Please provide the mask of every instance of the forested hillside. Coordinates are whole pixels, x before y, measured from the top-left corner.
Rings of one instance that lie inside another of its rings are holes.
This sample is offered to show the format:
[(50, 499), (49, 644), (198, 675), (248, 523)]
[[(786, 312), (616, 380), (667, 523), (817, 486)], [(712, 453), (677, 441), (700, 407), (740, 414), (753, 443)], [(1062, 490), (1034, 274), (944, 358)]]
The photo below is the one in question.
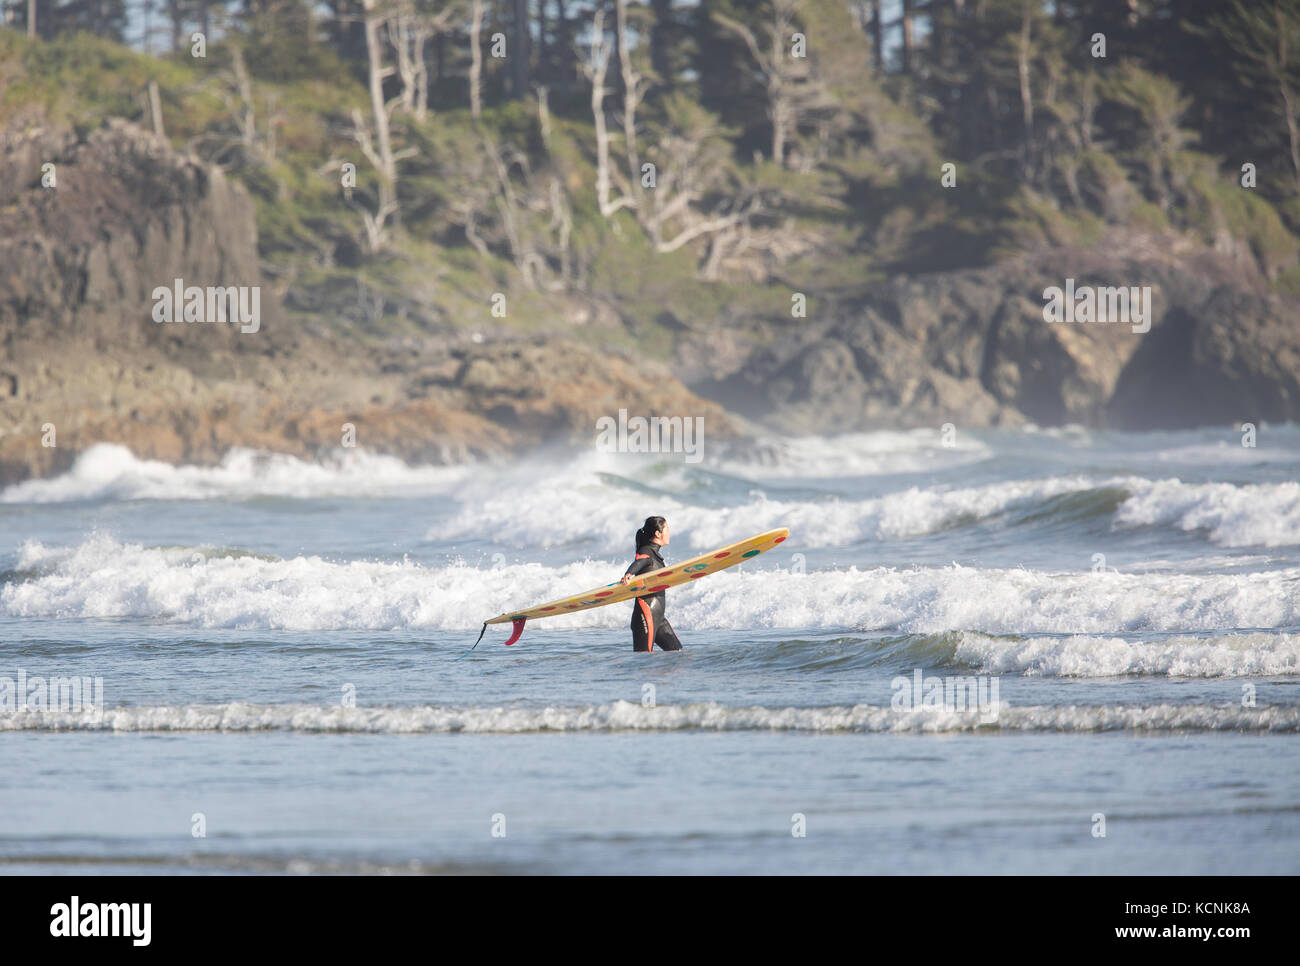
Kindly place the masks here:
[[(123, 0), (16, 0), (0, 33), (0, 123), (8, 172), (0, 181), (0, 218), (13, 265), (32, 255), (20, 239), (48, 224), (41, 200), (42, 143), (69, 159), (114, 123), (142, 130), (251, 197), (256, 269), (274, 299), (273, 329), (380, 347), (474, 340), (577, 338), (589, 347), (673, 366), (686, 384), (726, 404), (793, 429), (833, 430), (880, 422), (929, 423), (959, 409), (975, 420), (1146, 424), (1243, 418), (1297, 418), (1300, 345), (1288, 338), (1300, 285), (1300, 0), (1225, 3), (1214, 0), (760, 0), (600, 0), (372, 0), (127, 3)], [(1155, 335), (1171, 338), (1226, 399), (1237, 385), (1257, 386), (1258, 405), (1171, 406), (1158, 418), (1133, 382), (1171, 379), (1136, 337), (1052, 330), (1040, 321), (1042, 286), (1089, 274), (1104, 285), (1158, 285)], [(0, 295), (0, 322), (21, 335), (59, 324), (57, 307), (77, 295), (40, 295), (35, 267)], [(1237, 316), (1216, 336), (1226, 298)], [(59, 257), (69, 264), (88, 258), (84, 245)]]

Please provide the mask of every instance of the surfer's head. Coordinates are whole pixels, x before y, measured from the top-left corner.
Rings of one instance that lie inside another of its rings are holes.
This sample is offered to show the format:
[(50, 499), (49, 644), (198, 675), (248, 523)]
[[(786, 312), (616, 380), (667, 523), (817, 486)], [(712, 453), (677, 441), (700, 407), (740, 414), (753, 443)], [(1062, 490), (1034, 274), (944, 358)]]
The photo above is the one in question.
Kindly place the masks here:
[(636, 545), (638, 549), (647, 544), (668, 545), (670, 536), (669, 527), (664, 517), (659, 516), (646, 517), (645, 522), (641, 529), (636, 532)]

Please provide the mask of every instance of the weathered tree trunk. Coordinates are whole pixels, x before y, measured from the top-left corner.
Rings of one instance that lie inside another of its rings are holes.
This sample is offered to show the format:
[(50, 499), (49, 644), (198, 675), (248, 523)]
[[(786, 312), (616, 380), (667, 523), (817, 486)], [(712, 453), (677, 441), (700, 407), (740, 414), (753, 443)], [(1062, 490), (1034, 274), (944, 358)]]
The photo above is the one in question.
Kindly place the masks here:
[(429, 96), (428, 69), (425, 56), (426, 46), (431, 32), (426, 26), (416, 32), (416, 37), (413, 52), (415, 63), (416, 91), (415, 114), (418, 119), (423, 120), (427, 114), (429, 102)]
[(383, 65), (379, 28), (383, 19), (377, 10), (379, 0), (364, 0), (365, 12), (365, 33), (368, 57), (368, 85), (379, 156), (382, 162), (382, 172), (387, 177), (391, 177), (394, 167), (388, 114), (383, 95), (383, 81), (389, 72)]
[[(384, 67), (380, 30), (387, 17), (378, 9), (382, 0), (362, 0), (364, 12), (364, 31), (368, 61), (368, 82), (372, 118), (369, 124), (363, 120), (358, 110), (353, 113), (355, 136), (362, 150), (379, 175), (379, 196), (375, 213), (363, 211), (368, 244), (372, 252), (380, 250), (386, 242), (386, 226), (389, 218), (396, 219), (399, 214), (396, 192), (396, 159), (392, 147), (388, 110), (383, 94), (383, 80), (393, 71)], [(374, 126), (374, 138), (370, 133), (370, 124)]]
[(1281, 7), (1277, 6), (1273, 10), (1276, 26), (1278, 70), (1276, 76), (1289, 138), (1290, 156), (1297, 188), (1300, 192), (1300, 115), (1300, 107), (1297, 103), (1296, 93), (1290, 89), (1288, 80), (1290, 63), (1287, 42), (1287, 27)]
[(623, 85), (623, 123), (626, 158), (633, 195), (640, 201), (642, 193), (640, 185), (640, 164), (637, 145), (636, 122), (636, 113), (645, 90), (643, 78), (635, 69), (627, 45), (626, 12), (627, 0), (616, 0), (616, 25), (617, 41)]
[(402, 81), (401, 102), (403, 109), (410, 113), (414, 113), (417, 82), (415, 62), (411, 52), (414, 26), (409, 10), (404, 10), (388, 18), (387, 29), (389, 41), (396, 55), (397, 72)]
[(544, 146), (549, 152), (551, 147), (551, 128), (549, 104), (549, 88), (545, 85), (538, 85), (537, 93), (539, 128), (542, 137)]
[(156, 80), (151, 79), (148, 84), (148, 93), (154, 133), (161, 138), (165, 137), (161, 106), (159, 87)]
[(1032, 95), (1030, 84), (1031, 30), (1034, 0), (1022, 0), (1022, 20), (1017, 46), (1017, 61), (1020, 97), (1022, 106), (1023, 136), (1023, 155), (1022, 166), (1025, 178), (1031, 178), (1033, 173), (1034, 131), (1034, 113)]
[(604, 38), (604, 8), (598, 7), (593, 18), (590, 58), (583, 68), (592, 85), (591, 103), (596, 139), (597, 167), (596, 188), (598, 204), (603, 217), (609, 218), (620, 209), (634, 205), (634, 199), (622, 194), (616, 201), (611, 199), (612, 182), (609, 152), (609, 139), (603, 103), (606, 92), (605, 83), (611, 51), (609, 42)]
[(477, 120), (481, 114), (481, 87), (482, 65), (481, 32), (484, 13), (483, 0), (473, 0), (472, 6), (470, 36), (471, 45), (470, 88), (471, 116)]
[(912, 72), (914, 59), (914, 43), (913, 0), (901, 0), (902, 52), (902, 70), (904, 74)]
[(241, 135), (241, 141), (247, 155), (252, 156), (256, 151), (256, 113), (251, 78), (248, 72), (242, 48), (239, 44), (231, 44), (231, 73), (239, 96), (241, 109), (234, 112), (234, 119)]
[(883, 0), (872, 0), (872, 16), (870, 25), (872, 42), (873, 62), (876, 72), (883, 74), (885, 68), (883, 48)]
[(763, 74), (768, 97), (768, 113), (772, 126), (772, 158), (778, 165), (785, 166), (785, 147), (789, 133), (798, 122), (790, 81), (787, 75), (789, 69), (785, 46), (791, 36), (798, 0), (776, 0), (773, 4), (773, 20), (767, 27), (770, 43), (769, 53), (763, 51), (753, 31), (742, 23), (715, 11), (714, 18), (719, 24), (735, 33), (743, 39)]
[(401, 101), (403, 108), (422, 121), (426, 115), (428, 106), (428, 72), (425, 56), (426, 47), (430, 38), (445, 27), (444, 18), (431, 19), (420, 13), (413, 7), (404, 7), (388, 19), (388, 36), (397, 56), (397, 71), (402, 80)]

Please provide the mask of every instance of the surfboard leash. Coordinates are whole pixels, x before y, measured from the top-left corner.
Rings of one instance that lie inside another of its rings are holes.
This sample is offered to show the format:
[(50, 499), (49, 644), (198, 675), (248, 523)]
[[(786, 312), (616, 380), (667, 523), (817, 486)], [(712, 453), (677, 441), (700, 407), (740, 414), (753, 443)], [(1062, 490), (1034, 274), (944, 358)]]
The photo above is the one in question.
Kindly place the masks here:
[(474, 645), (467, 651), (454, 660), (459, 660), (468, 656), (477, 646), (482, 640), (487, 628), (487, 624), (486, 620), (483, 624), (480, 634)]

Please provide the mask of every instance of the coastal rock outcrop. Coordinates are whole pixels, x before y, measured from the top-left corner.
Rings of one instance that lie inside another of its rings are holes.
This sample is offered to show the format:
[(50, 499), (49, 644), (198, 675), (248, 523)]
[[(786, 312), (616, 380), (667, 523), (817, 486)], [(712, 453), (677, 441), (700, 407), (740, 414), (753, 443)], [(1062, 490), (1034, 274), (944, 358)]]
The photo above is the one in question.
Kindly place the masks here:
[[(701, 335), (686, 337), (677, 350), (689, 385), (751, 417), (792, 433), (827, 433), (885, 427), (957, 425), (1076, 424), (1133, 429), (1177, 428), (1245, 420), (1300, 421), (1300, 300), (1281, 296), (1221, 263), (1057, 251), (986, 268), (893, 279), (863, 297), (829, 307), (821, 317), (766, 322), (748, 354), (732, 350), (728, 373), (692, 365), (709, 340)], [(1068, 286), (1082, 301), (1086, 288), (1103, 297), (1120, 290), (1133, 299), (1123, 319), (1092, 316), (1093, 321), (1046, 321), (1044, 291)]]

